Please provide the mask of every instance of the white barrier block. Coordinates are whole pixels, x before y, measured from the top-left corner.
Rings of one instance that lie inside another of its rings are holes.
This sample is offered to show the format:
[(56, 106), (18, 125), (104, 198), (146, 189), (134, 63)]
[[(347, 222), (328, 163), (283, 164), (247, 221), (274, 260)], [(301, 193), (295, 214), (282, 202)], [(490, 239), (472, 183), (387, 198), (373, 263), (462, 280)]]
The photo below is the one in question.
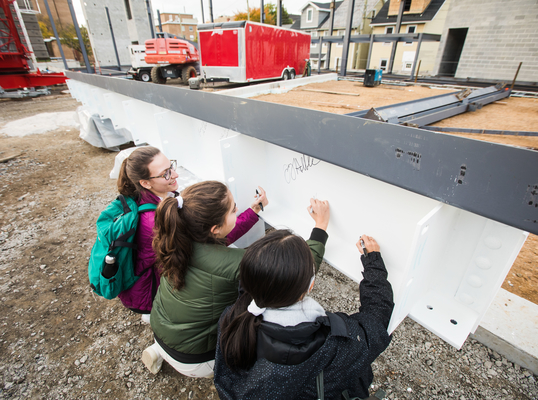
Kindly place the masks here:
[[(454, 346), (460, 348), (469, 333), (475, 330), (526, 238), (526, 233), (507, 226), (359, 174), (244, 135), (221, 141), (226, 179), (235, 198), (240, 199), (254, 195), (256, 186), (260, 185), (266, 189), (270, 204), (261, 215), (270, 224), (278, 228), (288, 227), (307, 239), (314, 222), (305, 210), (311, 197), (328, 200), (331, 206), (331, 220), (328, 230), (330, 238), (327, 244), (325, 258), (327, 262), (354, 280), (360, 283), (362, 267), (355, 244), (361, 234), (374, 236), (380, 245), (394, 292), (395, 307), (389, 327), (389, 333), (408, 315)], [(465, 305), (469, 298), (476, 299)], [(486, 259), (492, 264), (487, 267)]]
[[(138, 145), (148, 144), (163, 150), (161, 138), (156, 124), (155, 115), (165, 111), (163, 108), (137, 100), (131, 99), (132, 100), (122, 101), (122, 105), (126, 116), (126, 128), (131, 132), (135, 145), (140, 146)], [(114, 116), (112, 116), (111, 120), (115, 120)]]
[(225, 179), (223, 171), (222, 155), (220, 147), (220, 140), (237, 135), (236, 132), (174, 112), (168, 111), (156, 115), (156, 124), (162, 141), (164, 152), (169, 158), (178, 159), (178, 164), (185, 167), (197, 176), (205, 180), (213, 179), (223, 181)]

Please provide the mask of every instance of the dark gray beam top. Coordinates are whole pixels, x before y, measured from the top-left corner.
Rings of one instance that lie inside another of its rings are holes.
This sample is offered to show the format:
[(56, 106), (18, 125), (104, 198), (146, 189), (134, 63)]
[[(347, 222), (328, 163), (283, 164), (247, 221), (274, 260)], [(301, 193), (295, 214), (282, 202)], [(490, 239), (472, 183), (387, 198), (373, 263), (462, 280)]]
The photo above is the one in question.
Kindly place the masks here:
[(137, 81), (71, 72), (65, 74), (70, 78), (152, 104), (244, 134), (336, 165), (523, 230), (538, 234), (538, 152), (534, 151), (397, 125), (266, 102)]

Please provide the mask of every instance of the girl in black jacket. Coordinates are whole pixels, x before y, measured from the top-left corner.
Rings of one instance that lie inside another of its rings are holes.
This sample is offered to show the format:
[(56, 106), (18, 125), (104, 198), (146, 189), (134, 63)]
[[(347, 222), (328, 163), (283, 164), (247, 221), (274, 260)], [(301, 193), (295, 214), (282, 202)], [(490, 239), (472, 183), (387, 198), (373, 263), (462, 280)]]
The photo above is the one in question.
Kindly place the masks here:
[[(226, 309), (221, 317), (215, 364), (215, 385), (221, 399), (316, 399), (319, 394), (317, 387), (323, 382), (325, 399), (340, 399), (344, 390), (351, 397), (369, 397), (368, 388), (373, 380), (371, 364), (391, 342), (387, 330), (393, 307), (393, 295), (377, 242), (371, 237), (363, 235), (357, 245), (364, 268), (360, 289), (361, 306), (359, 312), (351, 315), (325, 312), (321, 306), (307, 295), (312, 289), (315, 277), (312, 256), (305, 241), (286, 230), (278, 230), (268, 234), (248, 248), (241, 262), (240, 279), (244, 292), (233, 306)], [(315, 201), (312, 206), (314, 219), (326, 211), (328, 223), (328, 203)], [(360, 241), (364, 242), (367, 253), (365, 256)]]

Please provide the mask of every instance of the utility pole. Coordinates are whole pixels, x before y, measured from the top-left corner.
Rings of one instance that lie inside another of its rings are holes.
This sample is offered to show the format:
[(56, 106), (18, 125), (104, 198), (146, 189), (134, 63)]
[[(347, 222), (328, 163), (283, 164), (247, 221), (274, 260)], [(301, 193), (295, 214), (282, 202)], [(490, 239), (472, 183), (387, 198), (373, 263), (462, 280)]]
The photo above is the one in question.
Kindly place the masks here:
[(203, 0), (201, 0), (201, 11), (202, 23), (205, 23), (204, 15), (203, 4)]
[(265, 18), (264, 17), (264, 1), (262, 0), (260, 0), (260, 23), (264, 23)]

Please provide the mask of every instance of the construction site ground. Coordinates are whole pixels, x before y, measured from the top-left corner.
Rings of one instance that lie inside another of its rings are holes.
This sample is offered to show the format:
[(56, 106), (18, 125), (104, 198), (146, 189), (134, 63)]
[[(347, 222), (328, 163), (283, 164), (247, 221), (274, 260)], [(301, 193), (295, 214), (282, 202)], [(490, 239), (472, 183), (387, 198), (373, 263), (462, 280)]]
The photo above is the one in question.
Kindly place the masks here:
[[(0, 164), (0, 293), (2, 308), (0, 316), (0, 399), (218, 399), (212, 380), (188, 378), (180, 375), (166, 363), (157, 375), (150, 374), (140, 361), (142, 350), (153, 342), (151, 328), (141, 323), (139, 316), (125, 309), (119, 300), (106, 300), (93, 294), (87, 281), (87, 262), (95, 237), (95, 222), (99, 214), (116, 195), (115, 181), (108, 178), (116, 154), (93, 146), (79, 139), (77, 128), (61, 126), (47, 132), (22, 136), (0, 135), (0, 160), (16, 156)], [(411, 320), (407, 319), (395, 330), (391, 345), (374, 363), (374, 389), (382, 388), (390, 399), (514, 399), (529, 400), (538, 398), (537, 377), (474, 340), (468, 339), (461, 350), (457, 350)], [(438, 90), (421, 87), (363, 87), (361, 83), (341, 81), (314, 84), (280, 95), (265, 95), (257, 99), (343, 114), (355, 110), (396, 103), (444, 93)], [(538, 130), (538, 99), (509, 98), (470, 113), (439, 122), (437, 126), (531, 131)], [(312, 295), (329, 311), (354, 312), (358, 310), (358, 285), (324, 263)], [(0, 131), (10, 122), (47, 113), (72, 112), (81, 104), (57, 89), (52, 96), (20, 101), (0, 100)], [(503, 285), (505, 289), (538, 304), (538, 241), (536, 236), (530, 235)], [(538, 137), (524, 137), (489, 135), (461, 135), (480, 140), (486, 140), (538, 150)], [(306, 91), (304, 89), (360, 94), (355, 96)]]

